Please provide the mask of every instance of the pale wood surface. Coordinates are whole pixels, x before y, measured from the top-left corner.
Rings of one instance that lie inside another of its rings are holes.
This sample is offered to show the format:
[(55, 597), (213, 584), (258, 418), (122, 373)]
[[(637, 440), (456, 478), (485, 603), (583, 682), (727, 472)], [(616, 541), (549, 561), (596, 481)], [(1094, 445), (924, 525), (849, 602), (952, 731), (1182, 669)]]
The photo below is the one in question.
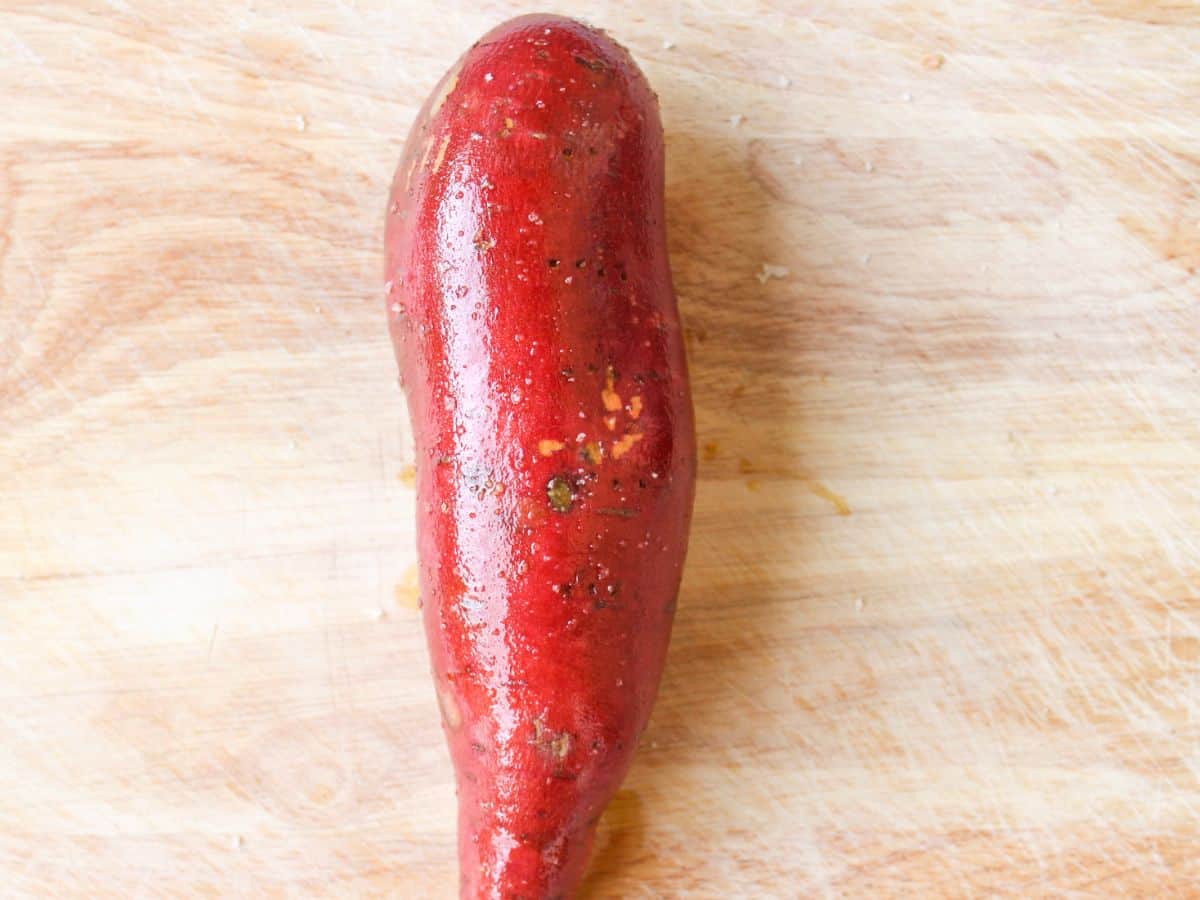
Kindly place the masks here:
[[(669, 139), (670, 239), (694, 367), (703, 458), (693, 543), (667, 679), (635, 770), (606, 820), (590, 897), (1200, 896), (1200, 586), (1200, 307), (1200, 7), (1187, 3), (696, 3), (583, 3), (564, 9), (608, 28), (639, 58), (660, 95)], [(382, 311), (380, 241), (386, 187), (412, 114), (443, 69), (488, 26), (529, 7), (495, 2), (1, 2), (0, 13), (0, 872), (5, 897), (452, 897), (453, 794), (415, 608), (409, 444)]]

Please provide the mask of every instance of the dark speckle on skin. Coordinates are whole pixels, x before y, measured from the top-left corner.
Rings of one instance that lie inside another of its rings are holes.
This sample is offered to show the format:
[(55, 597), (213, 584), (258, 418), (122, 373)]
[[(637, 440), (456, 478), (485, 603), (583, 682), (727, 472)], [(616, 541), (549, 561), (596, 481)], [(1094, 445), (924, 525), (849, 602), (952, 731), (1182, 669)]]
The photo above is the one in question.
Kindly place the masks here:
[(565, 475), (559, 474), (550, 479), (547, 485), (547, 493), (551, 507), (557, 512), (566, 513), (571, 510), (576, 498), (575, 492), (569, 480)]
[(584, 67), (594, 72), (601, 72), (605, 70), (605, 66), (603, 62), (597, 59), (589, 59), (576, 53), (573, 57), (575, 62)]

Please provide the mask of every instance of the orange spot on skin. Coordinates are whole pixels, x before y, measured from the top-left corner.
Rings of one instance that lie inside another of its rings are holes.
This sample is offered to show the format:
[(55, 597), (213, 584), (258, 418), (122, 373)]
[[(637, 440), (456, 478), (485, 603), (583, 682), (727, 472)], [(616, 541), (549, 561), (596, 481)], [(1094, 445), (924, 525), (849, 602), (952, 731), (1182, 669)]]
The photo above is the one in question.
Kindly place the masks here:
[(612, 445), (611, 454), (614, 459), (619, 459), (632, 449), (635, 444), (643, 438), (643, 435), (639, 433), (631, 433), (624, 436)]
[(442, 141), (436, 154), (432, 168), (432, 173), (436, 174), (440, 168), (444, 160), (450, 139), (448, 134)]
[(582, 453), (587, 460), (594, 465), (598, 465), (602, 462), (603, 456), (603, 450), (600, 444), (593, 442), (589, 442), (583, 446)]
[(601, 395), (604, 406), (608, 412), (613, 413), (619, 411), (622, 407), (622, 402), (620, 396), (614, 391), (615, 379), (615, 374), (612, 367), (609, 366), (606, 373), (605, 387), (602, 390)]
[(638, 395), (634, 395), (630, 400), (628, 412), (630, 416), (633, 420), (637, 420), (640, 416), (643, 408), (641, 397)]
[(563, 442), (551, 439), (544, 439), (539, 441), (538, 446), (539, 453), (543, 456), (550, 456), (554, 453), (563, 449), (565, 445)]
[(603, 420), (606, 427), (609, 431), (614, 431), (616, 427), (616, 417), (611, 415), (605, 416)]

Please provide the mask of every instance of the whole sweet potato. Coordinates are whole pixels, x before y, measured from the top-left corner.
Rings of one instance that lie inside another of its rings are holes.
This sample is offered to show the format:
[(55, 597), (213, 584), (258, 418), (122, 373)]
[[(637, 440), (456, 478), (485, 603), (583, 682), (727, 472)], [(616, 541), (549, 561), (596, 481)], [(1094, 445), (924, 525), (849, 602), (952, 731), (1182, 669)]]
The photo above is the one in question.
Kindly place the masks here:
[(540, 15), (518, 18), (486, 34), (445, 76), (414, 124), (393, 183), (386, 233), (389, 322), (417, 443), (420, 585), (436, 690), (458, 782), (462, 898), (552, 898), (570, 896), (582, 878), (596, 822), (626, 773), (660, 681), (686, 548), (694, 485), (695, 439), (684, 351), (665, 244), (662, 133), (655, 96), (628, 53), (602, 33), (569, 19)]

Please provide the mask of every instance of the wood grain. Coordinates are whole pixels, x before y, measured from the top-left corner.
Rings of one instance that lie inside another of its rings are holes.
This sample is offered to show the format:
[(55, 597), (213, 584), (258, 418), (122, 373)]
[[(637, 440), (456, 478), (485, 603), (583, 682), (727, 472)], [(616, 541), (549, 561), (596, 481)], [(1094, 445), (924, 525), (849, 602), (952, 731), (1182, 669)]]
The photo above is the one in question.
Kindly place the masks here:
[[(1200, 6), (1175, 2), (609, 4), (585, 1), (561, 10), (605, 26), (632, 49), (660, 94), (668, 137), (672, 258), (688, 328), (704, 454), (694, 535), (668, 674), (634, 771), (608, 816), (588, 887), (589, 897), (1199, 897), (1200, 455), (1200, 125)], [(443, 69), (487, 27), (528, 7), (514, 3), (6, 2), (0, 10), (0, 762), (0, 871), (8, 897), (453, 897), (453, 792), (415, 610), (409, 441), (382, 314), (380, 237), (387, 183), (409, 121)]]

